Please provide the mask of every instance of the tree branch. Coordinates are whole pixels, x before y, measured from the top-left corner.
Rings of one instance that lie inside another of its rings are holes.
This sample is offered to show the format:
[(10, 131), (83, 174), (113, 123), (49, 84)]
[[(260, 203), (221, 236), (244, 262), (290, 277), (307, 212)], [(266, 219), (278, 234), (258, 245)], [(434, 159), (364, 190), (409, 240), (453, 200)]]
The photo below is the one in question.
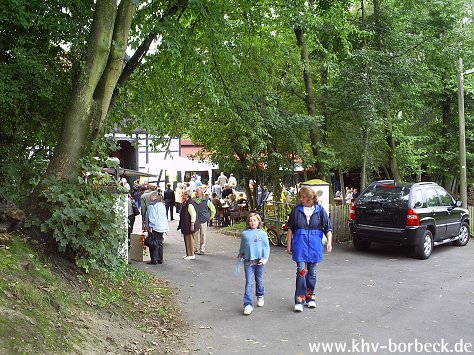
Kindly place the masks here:
[[(140, 64), (142, 60), (146, 55), (152, 42), (157, 39), (158, 33), (157, 29), (155, 27), (147, 36), (140, 45), (132, 56), (127, 62), (118, 80), (109, 105), (108, 112), (111, 112), (114, 107), (119, 95), (121, 87), (128, 81), (132, 74)], [(170, 4), (167, 10), (161, 18), (160, 17), (159, 23), (164, 22), (168, 18), (173, 16), (180, 11), (181, 12), (180, 16), (186, 9), (188, 5), (188, 0), (180, 0), (174, 4)]]

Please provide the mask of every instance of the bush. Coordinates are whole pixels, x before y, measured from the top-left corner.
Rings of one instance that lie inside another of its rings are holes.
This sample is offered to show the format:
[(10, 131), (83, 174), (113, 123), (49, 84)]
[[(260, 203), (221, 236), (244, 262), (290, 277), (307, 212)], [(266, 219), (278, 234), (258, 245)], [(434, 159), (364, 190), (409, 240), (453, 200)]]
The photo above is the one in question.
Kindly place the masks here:
[(104, 175), (97, 170), (98, 172), (77, 177), (75, 181), (53, 179), (44, 182), (48, 187), (44, 190), (43, 194), (47, 202), (43, 207), (50, 211), (51, 216), (41, 226), (42, 232), (51, 232), (58, 245), (60, 252), (69, 251), (73, 252), (77, 265), (87, 272), (93, 269), (114, 269), (125, 260), (127, 244), (127, 221), (125, 217), (125, 201), (126, 194), (108, 174)]

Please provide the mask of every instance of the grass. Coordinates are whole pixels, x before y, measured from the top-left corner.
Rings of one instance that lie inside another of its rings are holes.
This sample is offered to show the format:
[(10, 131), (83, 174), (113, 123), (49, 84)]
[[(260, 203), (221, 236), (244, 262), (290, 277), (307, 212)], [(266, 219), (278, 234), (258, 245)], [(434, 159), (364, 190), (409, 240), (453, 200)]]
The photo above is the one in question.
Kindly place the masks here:
[[(97, 272), (89, 274), (82, 273), (72, 265), (55, 256), (48, 257), (41, 252), (34, 250), (20, 234), (9, 235), (10, 242), (6, 245), (0, 245), (0, 353), (15, 354), (76, 353), (83, 348), (98, 349), (94, 341), (112, 337), (110, 333), (94, 335), (94, 325), (85, 323), (82, 315), (87, 315), (87, 319), (102, 324), (106, 321), (112, 331), (118, 319), (127, 321), (126, 326), (137, 330), (134, 334), (157, 332), (162, 328), (181, 323), (178, 310), (174, 306), (174, 296), (171, 289), (146, 273), (126, 264), (113, 272)], [(156, 352), (150, 351), (150, 344), (143, 344), (149, 353), (166, 353), (159, 345), (171, 342), (161, 333), (153, 337)], [(143, 335), (143, 339), (135, 340), (129, 339), (133, 349), (138, 347), (137, 343), (146, 339)], [(128, 343), (121, 333), (117, 344)], [(148, 328), (153, 326), (153, 332)], [(147, 319), (146, 325), (142, 320)]]
[(79, 341), (76, 336), (66, 324), (63, 327), (63, 320), (71, 315), (67, 312), (72, 306), (72, 302), (62, 289), (60, 278), (55, 276), (47, 266), (47, 261), (34, 252), (22, 238), (16, 235), (8, 247), (4, 246), (0, 251), (0, 299), (2, 300), (0, 310), (0, 349), (4, 349), (8, 353), (28, 354), (42, 349), (53, 352), (63, 351), (67, 352), (73, 350), (72, 344)]
[(225, 227), (225, 230), (228, 231), (242, 231), (246, 229), (247, 229), (246, 222), (242, 221), (238, 221), (240, 222), (234, 224), (230, 226)]

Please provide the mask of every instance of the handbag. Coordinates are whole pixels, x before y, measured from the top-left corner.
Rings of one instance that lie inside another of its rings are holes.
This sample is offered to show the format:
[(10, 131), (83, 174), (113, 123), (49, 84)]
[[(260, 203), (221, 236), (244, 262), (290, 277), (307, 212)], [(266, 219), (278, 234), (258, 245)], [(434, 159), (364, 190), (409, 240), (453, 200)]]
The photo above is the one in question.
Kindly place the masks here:
[(136, 216), (140, 214), (140, 211), (136, 205), (135, 201), (132, 201), (132, 207), (134, 216)]
[(157, 246), (158, 244), (158, 239), (153, 235), (151, 236), (147, 236), (145, 239), (144, 243), (147, 247), (151, 248), (149, 247)]

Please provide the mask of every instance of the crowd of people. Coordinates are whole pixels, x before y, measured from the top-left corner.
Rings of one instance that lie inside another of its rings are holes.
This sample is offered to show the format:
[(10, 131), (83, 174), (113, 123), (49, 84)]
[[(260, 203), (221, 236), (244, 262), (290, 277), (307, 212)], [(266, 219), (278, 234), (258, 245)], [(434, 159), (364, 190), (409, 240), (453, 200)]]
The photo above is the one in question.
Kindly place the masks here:
[[(169, 222), (174, 220), (174, 212), (179, 215), (178, 229), (183, 235), (186, 255), (182, 256), (184, 260), (193, 260), (198, 255), (206, 255), (207, 228), (215, 219), (218, 226), (230, 224), (230, 212), (237, 210), (247, 203), (245, 194), (236, 190), (237, 182), (232, 173), (228, 179), (222, 172), (214, 184), (202, 184), (199, 178), (193, 177), (189, 182), (179, 183), (174, 191), (168, 182), (165, 190), (161, 191), (160, 187), (150, 184), (135, 182), (128, 199), (129, 205), (129, 220), (132, 227), (137, 214), (141, 215), (143, 231), (147, 233), (147, 244), (150, 250), (150, 265), (163, 264), (164, 253), (163, 246), (164, 234), (169, 231)], [(308, 308), (315, 308), (316, 267), (322, 260), (324, 252), (323, 236), (326, 235), (326, 249), (329, 254), (332, 249), (332, 234), (331, 223), (327, 212), (318, 202), (318, 196), (312, 188), (303, 185), (297, 192), (299, 203), (291, 211), (288, 223), (287, 250), (296, 264), (296, 284), (294, 296), (294, 312), (302, 312), (305, 304)], [(265, 293), (263, 272), (270, 255), (270, 247), (267, 234), (263, 229), (262, 219), (257, 212), (247, 213), (246, 224), (247, 228), (242, 234), (238, 256), (238, 260), (243, 263), (245, 272), (245, 282), (243, 302), (243, 315), (250, 315), (253, 310), (254, 282), (257, 307), (263, 307)], [(353, 198), (358, 191), (354, 189), (345, 193)], [(281, 197), (286, 200), (286, 195), (294, 192), (284, 190)], [(221, 214), (224, 209), (226, 203), (226, 211)]]
[(164, 192), (159, 186), (146, 182), (141, 183), (137, 179), (130, 189), (126, 179), (122, 179), (122, 185), (128, 187), (130, 191), (128, 198), (129, 242), (136, 216), (141, 215), (142, 229), (148, 233), (150, 248), (150, 264), (163, 264), (163, 234), (167, 232), (169, 228), (168, 221), (175, 221), (175, 214), (179, 216), (178, 230), (183, 232), (186, 254), (183, 258), (187, 260), (195, 259), (196, 254), (202, 255), (206, 254), (206, 245), (207, 227), (212, 225), (221, 226), (230, 225), (232, 213), (247, 208), (248, 204), (244, 193), (237, 190), (237, 180), (233, 174), (228, 177), (222, 172), (213, 185), (203, 183), (199, 175), (194, 175), (186, 182), (178, 183), (174, 191), (171, 183), (167, 183)]

